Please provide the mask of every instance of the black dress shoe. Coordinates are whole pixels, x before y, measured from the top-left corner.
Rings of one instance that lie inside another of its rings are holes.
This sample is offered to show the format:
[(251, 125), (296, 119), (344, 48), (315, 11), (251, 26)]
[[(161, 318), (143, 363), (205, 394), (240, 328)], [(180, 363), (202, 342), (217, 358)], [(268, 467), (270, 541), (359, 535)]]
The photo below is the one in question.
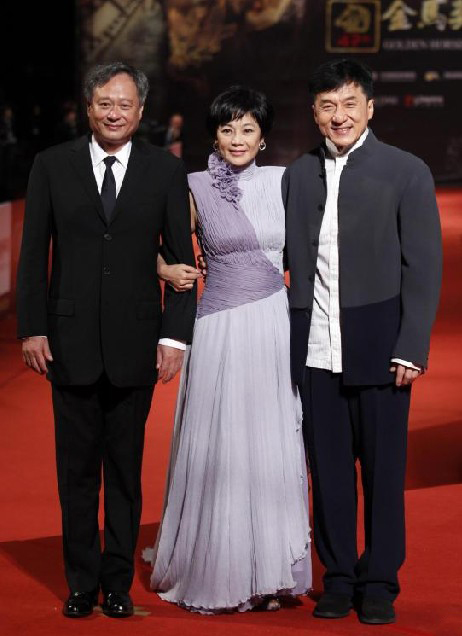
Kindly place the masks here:
[(133, 615), (133, 603), (128, 593), (120, 592), (105, 592), (102, 606), (102, 610), (105, 615), (115, 618), (121, 618), (128, 617)]
[(360, 606), (358, 617), (360, 622), (368, 624), (387, 624), (396, 622), (396, 617), (393, 605), (391, 601), (386, 599), (373, 597), (364, 597)]
[(348, 616), (353, 605), (351, 597), (347, 595), (331, 593), (324, 593), (317, 603), (313, 612), (313, 616), (321, 618), (327, 618), (331, 619), (338, 618), (342, 618)]
[(63, 615), (70, 618), (79, 618), (91, 615), (93, 611), (93, 607), (98, 603), (97, 593), (93, 592), (71, 592), (68, 598), (63, 605)]

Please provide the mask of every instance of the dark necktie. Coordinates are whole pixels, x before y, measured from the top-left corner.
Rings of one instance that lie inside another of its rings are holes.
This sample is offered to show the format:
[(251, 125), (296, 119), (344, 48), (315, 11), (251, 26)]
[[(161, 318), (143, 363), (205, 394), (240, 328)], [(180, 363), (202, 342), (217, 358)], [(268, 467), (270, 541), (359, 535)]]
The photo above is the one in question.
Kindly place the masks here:
[(114, 175), (112, 169), (112, 165), (116, 162), (116, 157), (112, 156), (107, 156), (103, 161), (105, 162), (106, 168), (101, 190), (101, 198), (107, 223), (109, 223), (116, 203), (116, 184)]

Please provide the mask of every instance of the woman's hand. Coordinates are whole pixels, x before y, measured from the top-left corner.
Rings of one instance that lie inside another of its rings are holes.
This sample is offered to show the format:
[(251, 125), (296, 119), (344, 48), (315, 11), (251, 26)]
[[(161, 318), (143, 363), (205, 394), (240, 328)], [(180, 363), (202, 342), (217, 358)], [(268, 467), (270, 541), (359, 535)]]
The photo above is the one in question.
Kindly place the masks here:
[(201, 275), (199, 270), (191, 266), (184, 264), (179, 264), (171, 265), (163, 264), (158, 270), (159, 277), (168, 283), (178, 292), (183, 292), (192, 289), (194, 283)]
[(204, 281), (205, 282), (207, 274), (207, 263), (205, 257), (203, 253), (199, 253), (197, 256), (197, 264), (201, 274)]

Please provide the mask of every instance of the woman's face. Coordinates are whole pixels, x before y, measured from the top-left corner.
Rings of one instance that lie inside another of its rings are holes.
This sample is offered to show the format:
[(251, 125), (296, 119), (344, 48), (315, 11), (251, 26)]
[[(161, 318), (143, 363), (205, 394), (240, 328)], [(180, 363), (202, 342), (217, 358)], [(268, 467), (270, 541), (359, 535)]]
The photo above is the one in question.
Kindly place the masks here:
[(236, 167), (244, 167), (252, 162), (256, 156), (259, 150), (259, 144), (263, 140), (260, 126), (251, 114), (247, 113), (238, 119), (229, 122), (218, 127), (216, 135), (216, 149), (225, 161)]

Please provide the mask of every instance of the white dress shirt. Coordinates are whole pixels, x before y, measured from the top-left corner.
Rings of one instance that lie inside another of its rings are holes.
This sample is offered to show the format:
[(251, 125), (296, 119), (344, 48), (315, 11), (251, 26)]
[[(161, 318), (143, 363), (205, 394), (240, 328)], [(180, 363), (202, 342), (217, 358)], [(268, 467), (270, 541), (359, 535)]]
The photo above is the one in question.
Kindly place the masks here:
[[(329, 370), (334, 373), (342, 373), (342, 346), (340, 322), (339, 283), (338, 217), (338, 199), (340, 178), (350, 153), (360, 147), (366, 139), (368, 131), (367, 127), (356, 143), (345, 154), (339, 155), (336, 147), (330, 140), (326, 139), (327, 152), (325, 162), (327, 195), (324, 214), (320, 230), (318, 253), (315, 276), (313, 306), (311, 324), (308, 343), (307, 366)], [(394, 358), (392, 362), (419, 370), (421, 369), (409, 362)]]
[[(98, 192), (101, 194), (102, 185), (104, 178), (106, 167), (104, 160), (108, 155), (97, 142), (93, 135), (90, 142), (90, 153), (94, 176), (97, 184)], [(117, 152), (111, 155), (117, 159), (112, 166), (112, 171), (114, 175), (116, 186), (116, 195), (118, 197), (127, 168), (132, 146), (131, 139)]]

